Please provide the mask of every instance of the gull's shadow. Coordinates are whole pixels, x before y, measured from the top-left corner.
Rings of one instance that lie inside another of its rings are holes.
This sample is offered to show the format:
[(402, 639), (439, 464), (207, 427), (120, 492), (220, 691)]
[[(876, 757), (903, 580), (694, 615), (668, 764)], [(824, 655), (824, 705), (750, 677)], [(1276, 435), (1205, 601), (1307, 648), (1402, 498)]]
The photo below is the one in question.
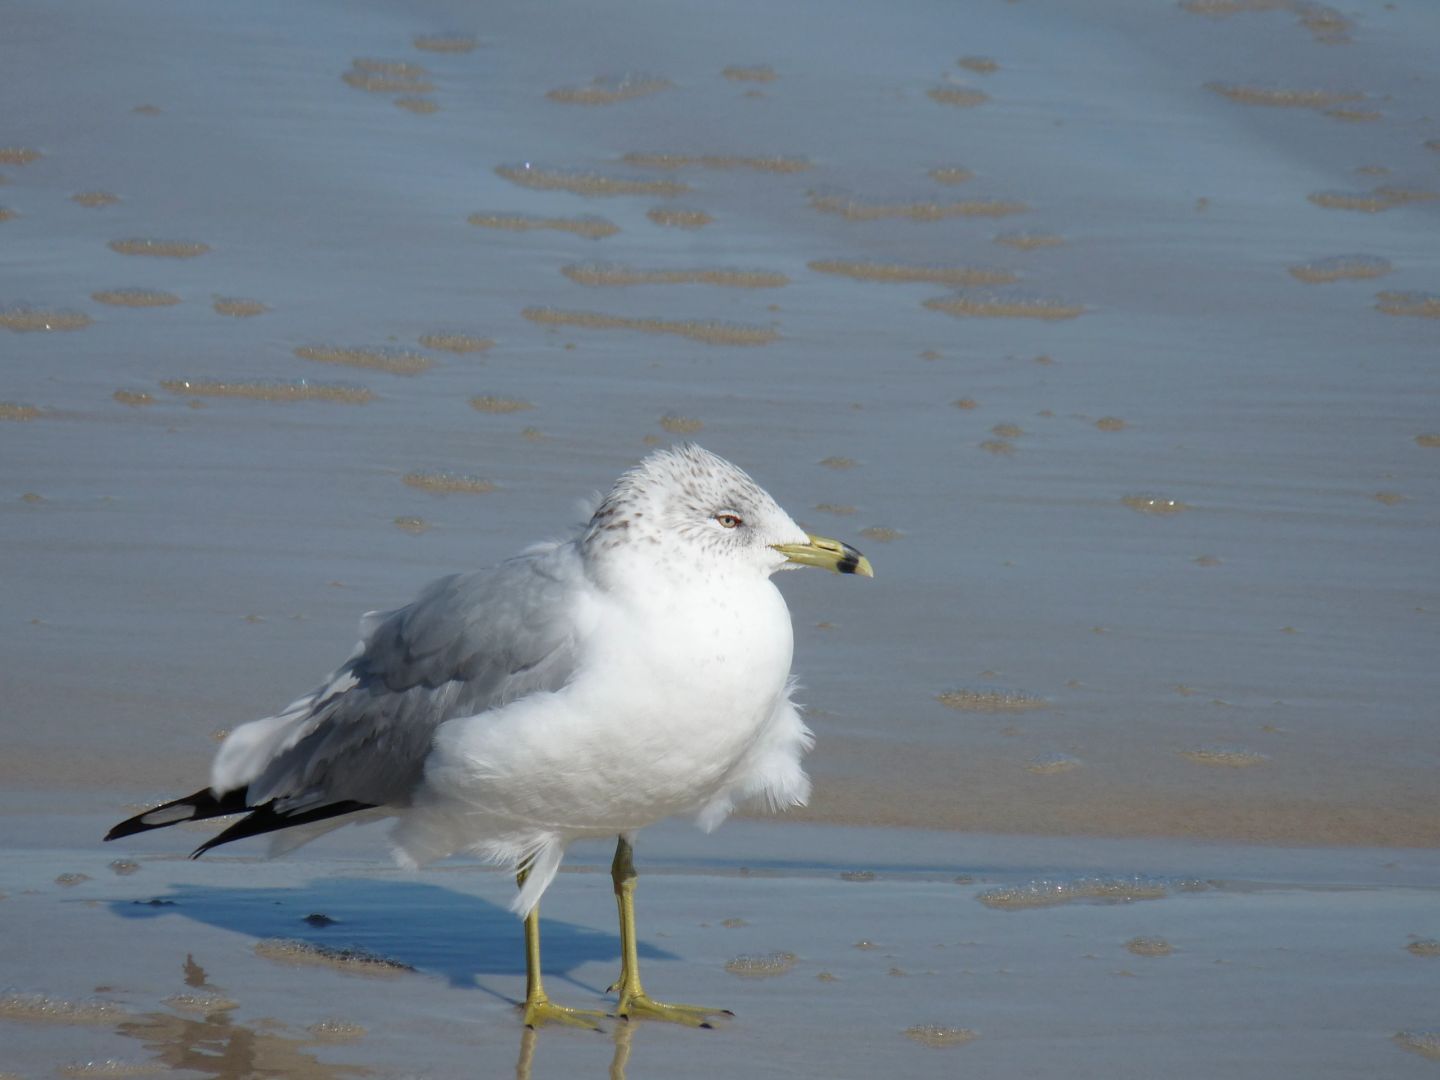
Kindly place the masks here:
[[(121, 918), (142, 919), (177, 916), (261, 939), (282, 939), (339, 949), (356, 948), (428, 973), (444, 975), (454, 987), (477, 988), (476, 975), (525, 975), (522, 924), (509, 910), (479, 897), (420, 882), (341, 877), (317, 879), (302, 886), (254, 889), (197, 885), (174, 886), (168, 892), (147, 901), (111, 901), (110, 910)], [(597, 993), (603, 990), (577, 981), (572, 972), (591, 961), (619, 963), (619, 935), (561, 921), (541, 918), (542, 972)], [(641, 957), (673, 960), (674, 954), (639, 942)]]

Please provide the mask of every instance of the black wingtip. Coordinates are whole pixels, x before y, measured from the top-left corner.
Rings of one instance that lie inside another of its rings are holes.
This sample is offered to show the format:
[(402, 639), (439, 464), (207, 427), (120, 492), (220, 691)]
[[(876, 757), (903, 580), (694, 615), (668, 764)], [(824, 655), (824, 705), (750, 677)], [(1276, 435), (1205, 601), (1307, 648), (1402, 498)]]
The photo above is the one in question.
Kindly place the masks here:
[(154, 807), (117, 824), (108, 831), (104, 838), (107, 842), (186, 821), (194, 821), (243, 812), (248, 809), (245, 789), (241, 788), (217, 797), (208, 787), (182, 798)]
[(196, 848), (188, 857), (196, 859), (215, 847), (245, 838), (374, 808), (374, 804), (346, 800), (290, 814), (275, 811), (273, 801), (256, 807), (250, 807), (247, 816), (231, 825)]

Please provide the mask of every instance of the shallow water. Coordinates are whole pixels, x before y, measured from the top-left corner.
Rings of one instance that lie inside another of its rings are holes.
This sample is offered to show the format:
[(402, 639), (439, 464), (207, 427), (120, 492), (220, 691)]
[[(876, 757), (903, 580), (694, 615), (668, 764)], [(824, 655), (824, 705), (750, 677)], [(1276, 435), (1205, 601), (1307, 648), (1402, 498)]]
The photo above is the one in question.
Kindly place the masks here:
[[(744, 463), (804, 521), (869, 545), (881, 574), (875, 585), (788, 576), (821, 782), (811, 818), (1030, 831), (1407, 844), (1440, 842), (1434, 737), (1437, 483), (1433, 368), (1440, 331), (1422, 299), (1440, 287), (1434, 136), (1436, 12), (1370, 5), (1326, 44), (1296, 12), (1116, 5), (1105, 18), (1029, 2), (943, 16), (919, 4), (868, 16), (860, 54), (849, 23), (799, 9), (777, 20), (750, 6), (690, 10), (681, 36), (674, 8), (568, 12), (566, 34), (518, 7), (477, 20), (465, 7), (308, 6), (277, 40), (264, 13), (151, 3), (108, 14), (54, 3), (31, 6), (1, 47), (14, 100), (3, 127), (6, 220), (0, 277), (5, 423), (0, 425), (6, 555), (7, 781), (162, 793), (200, 768), (219, 729), (275, 708), (339, 660), (362, 610), (401, 602), (432, 575), (492, 561), (562, 527), (573, 502), (677, 429)], [(467, 216), (581, 222), (600, 212), (621, 231), (596, 241), (569, 232), (474, 229)], [(657, 227), (646, 218), (679, 182), (714, 222), (697, 234)], [(954, 692), (1020, 693), (1046, 705), (1022, 715), (978, 715), (945, 707)], [(424, 82), (439, 111), (417, 117), (347, 76)], [(1344, 187), (1392, 192), (1384, 213), (1345, 212), (1306, 197)], [(480, 476), (495, 496), (477, 504), (406, 476)], [(936, 86), (983, 87), (988, 100), (960, 110), (927, 97)], [(598, 80), (604, 103), (577, 109), (552, 92)], [(517, 179), (634, 176), (640, 186), (512, 182)], [(1001, 222), (954, 209), (1002, 202), (1029, 208)], [(1356, 124), (1325, 112), (1359, 100), (1382, 117)], [(467, 405), (481, 400), (532, 404), (523, 416)], [(1017, 246), (1015, 223), (1062, 246)], [(727, 272), (771, 288), (715, 289)], [(1076, 764), (1062, 774), (1029, 766), (1058, 755)], [(100, 753), (69, 752), (81, 731)]]
[[(744, 465), (811, 529), (857, 542), (877, 566), (875, 582), (785, 575), (816, 748), (811, 822), (1019, 834), (1411, 847), (1440, 845), (1437, 618), (1440, 145), (1440, 9), (1424, 4), (1088, 4), (888, 5), (861, 12), (810, 4), (487, 5), (129, 3), (122, 9), (20, 0), (0, 43), (0, 483), (3, 847), (63, 834), (57, 810), (79, 801), (99, 819), (197, 785), (220, 734), (301, 694), (345, 655), (361, 612), (401, 604), (433, 576), (490, 563), (564, 527), (576, 502), (657, 444), (690, 437)], [(974, 1055), (997, 1043), (969, 1017), (904, 1015), (890, 1024), (904, 1053)], [(973, 1043), (941, 1049), (903, 1038), (925, 1024), (982, 1031)], [(1180, 933), (1135, 925), (1115, 939), (1163, 936), (1177, 955), (1117, 957), (1116, 964), (1172, 964), (1185, 954)], [(735, 948), (726, 959), (796, 950), (779, 941)], [(687, 832), (675, 858), (712, 842)], [(860, 851), (886, 834), (854, 831)]]

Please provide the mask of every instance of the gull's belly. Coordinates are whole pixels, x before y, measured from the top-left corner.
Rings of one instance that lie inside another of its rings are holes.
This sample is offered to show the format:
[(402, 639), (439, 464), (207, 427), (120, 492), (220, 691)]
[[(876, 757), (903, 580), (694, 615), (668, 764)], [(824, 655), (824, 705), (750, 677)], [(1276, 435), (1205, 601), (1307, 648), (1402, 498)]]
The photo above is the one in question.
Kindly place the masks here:
[(464, 785), (464, 802), (517, 823), (578, 834), (631, 830), (672, 815), (695, 811), (734, 778), (734, 770), (771, 721), (788, 681), (793, 643), (789, 615), (773, 586), (745, 605), (743, 619), (722, 607), (681, 613), (680, 619), (637, 618), (623, 611), (598, 628), (592, 660), (570, 685), (555, 694), (536, 695), (507, 707), (488, 724), (484, 716), (454, 723), (438, 749), (444, 760), (430, 775), (439, 782), (442, 772)]

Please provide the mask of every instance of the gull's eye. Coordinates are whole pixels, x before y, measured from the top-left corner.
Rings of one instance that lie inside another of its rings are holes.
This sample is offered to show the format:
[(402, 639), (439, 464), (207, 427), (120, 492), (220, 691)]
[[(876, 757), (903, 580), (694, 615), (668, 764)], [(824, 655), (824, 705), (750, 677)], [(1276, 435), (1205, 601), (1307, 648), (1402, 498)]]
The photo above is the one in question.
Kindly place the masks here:
[(736, 528), (743, 524), (742, 520), (738, 515), (731, 513), (726, 512), (715, 515), (715, 519), (723, 528), (730, 529)]

